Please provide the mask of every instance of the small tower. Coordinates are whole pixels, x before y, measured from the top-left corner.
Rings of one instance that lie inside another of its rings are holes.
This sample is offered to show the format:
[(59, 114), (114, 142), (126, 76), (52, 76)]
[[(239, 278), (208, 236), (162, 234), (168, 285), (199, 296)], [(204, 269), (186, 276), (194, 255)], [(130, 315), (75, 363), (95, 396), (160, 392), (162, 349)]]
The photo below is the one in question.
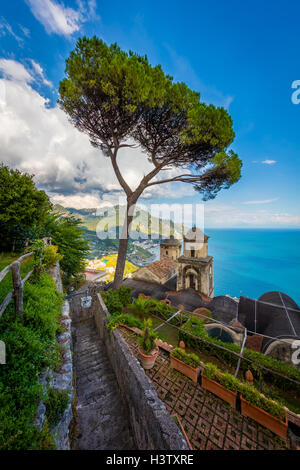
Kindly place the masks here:
[(213, 269), (213, 257), (208, 255), (208, 241), (209, 237), (204, 234), (200, 229), (194, 227), (190, 230), (189, 230), (184, 238), (184, 248), (183, 255), (177, 259), (179, 266), (178, 265), (177, 286), (177, 291), (192, 288), (198, 292), (210, 298), (214, 296)]
[(161, 258), (166, 257), (170, 258), (175, 261), (180, 257), (181, 251), (181, 245), (180, 241), (174, 238), (174, 235), (171, 235), (170, 238), (163, 240), (160, 245), (160, 260)]

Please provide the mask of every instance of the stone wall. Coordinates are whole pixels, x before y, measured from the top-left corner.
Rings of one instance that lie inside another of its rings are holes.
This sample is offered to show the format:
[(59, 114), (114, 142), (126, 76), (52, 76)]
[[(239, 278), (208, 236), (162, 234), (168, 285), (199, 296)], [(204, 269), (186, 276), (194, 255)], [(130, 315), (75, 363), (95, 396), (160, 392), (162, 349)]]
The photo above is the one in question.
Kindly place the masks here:
[[(54, 371), (49, 368), (41, 375), (40, 380), (45, 390), (50, 387), (58, 391), (66, 390), (70, 391), (70, 396), (68, 405), (60, 421), (51, 431), (54, 436), (55, 445), (58, 450), (70, 450), (69, 427), (73, 415), (72, 411), (73, 391), (73, 372), (71, 344), (71, 321), (69, 304), (66, 300), (62, 307), (61, 324), (66, 332), (58, 335), (57, 340), (64, 352), (63, 357), (63, 362), (61, 367), (58, 371)], [(48, 272), (54, 281), (58, 290), (62, 293), (62, 283), (60, 273), (60, 267), (58, 262), (57, 265)], [(42, 401), (38, 408), (35, 423), (41, 428), (45, 419), (46, 407)]]
[(100, 295), (98, 294), (95, 302), (94, 315), (95, 321), (100, 337), (105, 343), (106, 350), (117, 379), (121, 395), (128, 414), (128, 418), (132, 429), (137, 450), (188, 450), (188, 447), (180, 431), (161, 400), (158, 397), (151, 381), (145, 373), (139, 362), (132, 354), (128, 346), (119, 331), (115, 330), (110, 334), (105, 326), (109, 313)]

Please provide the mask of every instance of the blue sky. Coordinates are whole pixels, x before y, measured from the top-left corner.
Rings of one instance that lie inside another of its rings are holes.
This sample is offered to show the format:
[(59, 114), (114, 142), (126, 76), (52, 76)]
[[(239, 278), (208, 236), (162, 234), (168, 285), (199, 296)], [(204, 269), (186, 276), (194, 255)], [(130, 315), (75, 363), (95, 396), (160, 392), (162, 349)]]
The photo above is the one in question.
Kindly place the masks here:
[[(296, 1), (253, 1), (217, 0), (212, 3), (204, 1), (153, 1), (60, 0), (13, 0), (2, 5), (0, 16), (0, 64), (2, 103), (3, 110), (0, 133), (0, 160), (35, 174), (37, 184), (45, 189), (56, 201), (67, 205), (88, 206), (113, 202), (119, 194), (116, 183), (106, 161), (100, 160), (83, 135), (78, 137), (56, 105), (58, 84), (64, 75), (64, 62), (80, 35), (97, 35), (107, 42), (118, 42), (121, 48), (147, 55), (153, 64), (160, 63), (165, 71), (173, 76), (175, 80), (184, 81), (192, 88), (200, 92), (203, 100), (227, 108), (233, 119), (236, 138), (232, 148), (238, 152), (243, 162), (243, 175), (239, 183), (220, 193), (215, 200), (206, 203), (206, 227), (253, 227), (300, 228), (300, 193), (299, 189), (300, 151), (299, 133), (300, 105), (292, 103), (292, 83), (300, 78), (299, 35), (300, 4)], [(151, 202), (201, 202), (200, 197), (189, 187), (159, 187), (157, 194), (149, 193), (144, 201)], [(140, 158), (125, 154), (124, 160), (127, 171), (129, 161)], [(127, 178), (134, 183), (136, 176), (133, 169)]]

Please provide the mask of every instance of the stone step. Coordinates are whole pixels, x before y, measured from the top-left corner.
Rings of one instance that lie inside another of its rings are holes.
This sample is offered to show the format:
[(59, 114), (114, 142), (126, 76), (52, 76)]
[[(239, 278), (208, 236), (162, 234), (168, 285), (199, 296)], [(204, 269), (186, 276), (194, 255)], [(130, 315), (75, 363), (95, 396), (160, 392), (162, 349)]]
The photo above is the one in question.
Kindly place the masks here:
[(80, 321), (80, 312), (76, 311), (73, 316), (76, 320), (72, 325), (73, 347), (73, 356), (77, 402), (77, 423), (78, 435), (74, 444), (76, 449), (87, 450), (129, 450), (134, 449), (132, 434), (121, 399), (116, 378), (106, 353), (105, 346), (101, 341), (92, 318), (85, 321)]

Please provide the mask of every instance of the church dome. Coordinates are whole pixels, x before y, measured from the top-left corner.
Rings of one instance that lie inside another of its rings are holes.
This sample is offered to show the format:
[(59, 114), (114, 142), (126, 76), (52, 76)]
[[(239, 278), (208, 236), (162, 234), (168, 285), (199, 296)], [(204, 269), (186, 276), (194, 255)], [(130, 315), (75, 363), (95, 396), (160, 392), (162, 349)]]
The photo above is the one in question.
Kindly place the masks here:
[(209, 237), (206, 235), (205, 235), (203, 231), (198, 228), (194, 227), (188, 231), (184, 237), (184, 241), (189, 242), (196, 242), (200, 243), (202, 242), (206, 243), (208, 241)]

